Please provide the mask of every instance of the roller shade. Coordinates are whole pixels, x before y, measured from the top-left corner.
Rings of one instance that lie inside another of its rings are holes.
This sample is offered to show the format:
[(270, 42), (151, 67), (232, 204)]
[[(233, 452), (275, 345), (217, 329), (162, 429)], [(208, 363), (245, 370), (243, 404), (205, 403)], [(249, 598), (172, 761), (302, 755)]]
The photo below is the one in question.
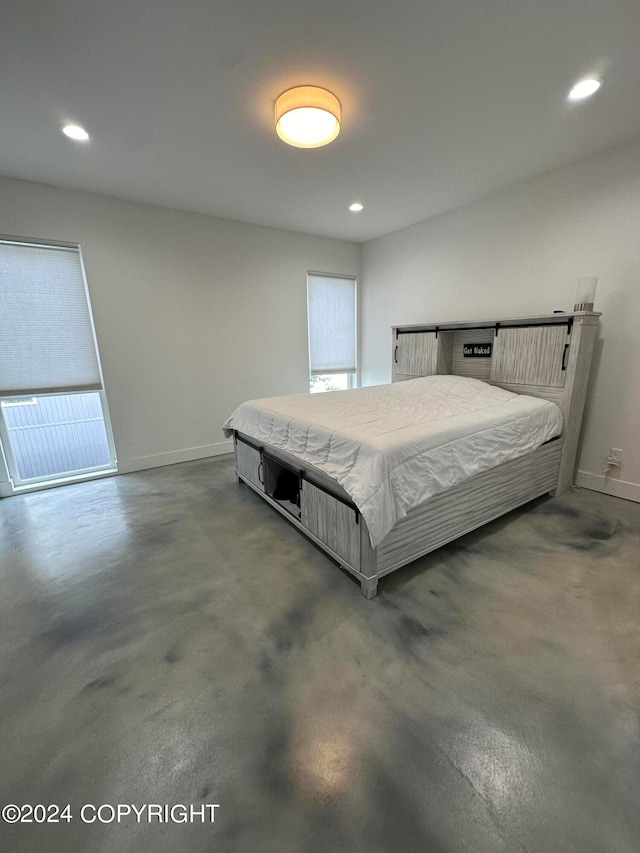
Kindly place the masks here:
[(4, 242), (0, 242), (0, 395), (6, 396), (51, 391), (95, 390), (102, 388), (94, 336), (79, 249)]
[(310, 368), (310, 374), (356, 373), (356, 284), (355, 279), (344, 278), (314, 274), (308, 274), (308, 309)]

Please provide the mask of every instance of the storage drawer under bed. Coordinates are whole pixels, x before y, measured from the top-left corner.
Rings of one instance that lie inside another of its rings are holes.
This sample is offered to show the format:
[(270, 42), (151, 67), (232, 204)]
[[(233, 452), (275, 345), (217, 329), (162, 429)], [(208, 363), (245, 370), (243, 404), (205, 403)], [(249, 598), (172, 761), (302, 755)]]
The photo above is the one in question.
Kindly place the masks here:
[(238, 474), (245, 478), (258, 488), (263, 490), (262, 477), (262, 455), (260, 449), (245, 441), (236, 435), (235, 447), (236, 467)]
[(275, 457), (259, 445), (255, 445), (240, 435), (236, 435), (236, 469), (238, 474), (252, 484), (274, 504), (301, 523), (303, 528), (327, 546), (336, 557), (354, 569), (359, 570), (361, 549), (360, 542), (361, 532), (360, 515), (355, 505), (341, 496), (330, 492), (320, 484), (310, 479), (303, 469), (297, 470)]

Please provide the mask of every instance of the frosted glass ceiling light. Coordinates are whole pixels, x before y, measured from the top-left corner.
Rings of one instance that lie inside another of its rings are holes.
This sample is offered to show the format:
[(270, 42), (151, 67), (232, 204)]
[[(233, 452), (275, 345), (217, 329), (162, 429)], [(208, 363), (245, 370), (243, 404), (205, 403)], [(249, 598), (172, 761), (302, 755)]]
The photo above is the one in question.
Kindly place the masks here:
[(61, 126), (62, 133), (68, 137), (76, 141), (87, 141), (89, 138), (89, 134), (81, 126), (70, 124)]
[(275, 103), (275, 112), (276, 132), (283, 141), (292, 146), (302, 148), (312, 148), (324, 146), (335, 139), (340, 132), (341, 112), (340, 102), (330, 91), (314, 86), (299, 86), (286, 91), (279, 96)]
[(363, 204), (359, 202), (355, 202), (350, 205), (349, 206), (349, 210), (353, 212), (359, 212), (363, 210)]
[(573, 86), (568, 95), (569, 100), (574, 101), (581, 100), (589, 97), (595, 93), (602, 85), (602, 80), (594, 77), (592, 78), (586, 78), (578, 82)]

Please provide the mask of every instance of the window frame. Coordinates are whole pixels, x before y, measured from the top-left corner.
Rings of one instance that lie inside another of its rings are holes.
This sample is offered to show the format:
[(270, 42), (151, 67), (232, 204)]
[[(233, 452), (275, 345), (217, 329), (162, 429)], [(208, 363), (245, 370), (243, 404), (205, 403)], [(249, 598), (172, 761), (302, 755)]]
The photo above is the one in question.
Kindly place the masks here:
[[(355, 371), (347, 374), (349, 378), (349, 390), (359, 387), (359, 373), (360, 369), (359, 356), (359, 292), (358, 279), (356, 275), (352, 274), (325, 272), (317, 270), (307, 270), (306, 280), (307, 314), (307, 341), (308, 363), (308, 379), (310, 388), (311, 376), (316, 375), (320, 376), (333, 375), (330, 373), (325, 373), (319, 374), (311, 371), (310, 331), (309, 298), (309, 280), (310, 276), (315, 276), (345, 280), (353, 282), (354, 286), (355, 315), (354, 318), (354, 339)], [(336, 375), (344, 375), (345, 371), (336, 371)]]
[(104, 389), (98, 390), (70, 392), (50, 392), (38, 394), (11, 395), (10, 397), (0, 397), (0, 402), (8, 400), (40, 398), (48, 396), (67, 396), (85, 394), (99, 394), (107, 443), (111, 460), (108, 464), (80, 469), (75, 469), (71, 472), (64, 472), (23, 479), (19, 475), (13, 446), (3, 412), (0, 405), (0, 439), (9, 476), (13, 491), (18, 492), (46, 484), (59, 484), (72, 482), (83, 479), (89, 479), (93, 475), (113, 474), (117, 472), (117, 462), (115, 452), (115, 448)]
[(100, 380), (100, 389), (63, 390), (59, 389), (43, 390), (37, 393), (29, 392), (22, 394), (1, 395), (0, 400), (30, 399), (34, 397), (57, 396), (88, 393), (99, 393), (105, 431), (111, 460), (109, 465), (75, 470), (57, 475), (51, 475), (23, 480), (19, 477), (14, 452), (2, 409), (0, 406), (0, 468), (5, 466), (11, 495), (55, 486), (113, 475), (118, 472), (117, 454), (113, 434), (95, 325), (82, 248), (80, 243), (20, 237), (0, 234), (0, 244), (22, 244), (34, 247), (69, 249), (77, 250), (87, 305)]

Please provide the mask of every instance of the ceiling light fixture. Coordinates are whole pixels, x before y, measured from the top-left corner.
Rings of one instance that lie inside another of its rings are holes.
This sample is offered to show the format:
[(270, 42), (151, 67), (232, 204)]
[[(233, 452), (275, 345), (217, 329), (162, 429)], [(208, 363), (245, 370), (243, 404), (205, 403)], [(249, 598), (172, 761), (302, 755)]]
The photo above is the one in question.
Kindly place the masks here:
[(81, 126), (70, 124), (61, 126), (61, 130), (67, 137), (77, 141), (85, 141), (89, 140), (89, 134)]
[(292, 88), (282, 93), (275, 102), (275, 115), (276, 131), (281, 140), (292, 146), (302, 148), (314, 148), (323, 146), (334, 140), (340, 132), (341, 122), (341, 106), (335, 95), (322, 88), (306, 85)]
[(578, 82), (573, 86), (568, 95), (568, 99), (572, 101), (578, 101), (589, 97), (595, 93), (602, 85), (602, 80), (594, 77), (586, 78)]
[(355, 202), (350, 205), (349, 206), (349, 210), (353, 212), (358, 212), (363, 210), (363, 205), (359, 202)]

